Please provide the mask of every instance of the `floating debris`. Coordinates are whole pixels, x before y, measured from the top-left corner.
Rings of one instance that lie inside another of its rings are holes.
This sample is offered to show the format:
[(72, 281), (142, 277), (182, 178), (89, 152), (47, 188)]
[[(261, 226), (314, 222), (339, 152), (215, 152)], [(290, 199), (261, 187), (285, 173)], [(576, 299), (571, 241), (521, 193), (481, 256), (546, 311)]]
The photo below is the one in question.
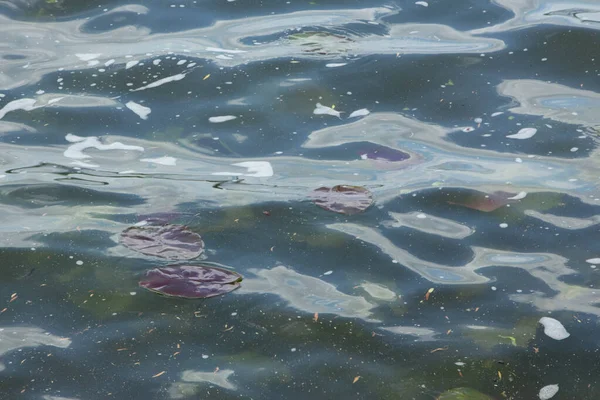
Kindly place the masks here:
[(562, 323), (557, 320), (553, 318), (547, 317), (543, 317), (538, 322), (544, 326), (544, 333), (551, 338), (557, 340), (562, 340), (568, 338), (570, 335), (566, 330), (562, 324)]

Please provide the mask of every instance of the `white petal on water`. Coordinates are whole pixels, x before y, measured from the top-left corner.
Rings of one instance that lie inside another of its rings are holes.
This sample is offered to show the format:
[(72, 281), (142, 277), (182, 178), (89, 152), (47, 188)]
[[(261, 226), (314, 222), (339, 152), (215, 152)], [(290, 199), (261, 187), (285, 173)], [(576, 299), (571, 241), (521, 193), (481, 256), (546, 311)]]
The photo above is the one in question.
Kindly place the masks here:
[(557, 320), (553, 318), (547, 317), (542, 317), (538, 322), (544, 326), (544, 333), (548, 336), (556, 340), (562, 340), (568, 338), (570, 335), (566, 330), (562, 324), (562, 323)]
[(40, 107), (35, 107), (36, 99), (24, 98), (23, 99), (15, 100), (8, 103), (0, 110), (0, 120), (8, 113), (13, 111), (20, 110), (30, 111), (34, 109)]
[(516, 195), (507, 199), (512, 200), (520, 200), (526, 197), (528, 193), (524, 191), (521, 191)]
[(480, 124), (483, 122), (483, 119), (479, 117), (477, 118), (475, 118), (474, 121), (475, 123)]
[(415, 2), (416, 5), (420, 5), (424, 7), (428, 7), (429, 4), (427, 2), (423, 1), (419, 1)]
[(151, 109), (147, 107), (141, 105), (132, 101), (130, 101), (124, 105), (129, 109), (140, 117), (141, 119), (146, 120), (151, 112)]
[(235, 176), (265, 177), (269, 177), (273, 176), (274, 172), (272, 166), (269, 162), (265, 161), (249, 161), (233, 164), (231, 165), (242, 167), (247, 169), (247, 173), (231, 172), (218, 172), (212, 173), (212, 175)]
[(149, 84), (136, 89), (131, 90), (133, 91), (139, 91), (157, 87), (170, 82), (177, 81), (181, 80), (185, 78), (186, 74), (181, 73), (181, 74), (174, 75), (169, 77), (163, 78), (157, 81), (153, 82)]
[(65, 139), (73, 144), (68, 147), (63, 153), (65, 157), (76, 159), (84, 159), (92, 157), (83, 153), (83, 151), (89, 148), (94, 148), (98, 150), (123, 150), (144, 151), (144, 147), (137, 146), (125, 145), (119, 142), (114, 142), (107, 145), (100, 142), (98, 138), (94, 136), (88, 137), (81, 137), (67, 133)]
[(325, 273), (322, 274), (326, 276), (329, 275), (330, 275), (334, 272), (332, 270), (328, 270), (330, 271), (326, 271)]
[(494, 112), (492, 115), (491, 113), (491, 117), (494, 117), (504, 114), (504, 112)]
[(316, 107), (313, 111), (313, 114), (318, 115), (328, 115), (335, 116), (339, 118), (341, 118), (340, 116), (340, 112), (335, 110), (332, 108), (323, 105), (317, 102)]
[(247, 51), (241, 50), (232, 50), (220, 48), (211, 47), (207, 47), (205, 51), (218, 52), (232, 54), (244, 53)]
[(365, 116), (370, 114), (370, 112), (368, 109), (364, 108), (352, 112), (349, 116), (348, 118), (352, 118)]
[(558, 392), (559, 388), (558, 384), (554, 384), (552, 385), (548, 385), (540, 389), (538, 396), (540, 400), (548, 400), (555, 396)]
[(83, 61), (90, 61), (95, 59), (102, 55), (100, 54), (102, 53), (80, 53), (74, 55)]
[(462, 131), (466, 133), (471, 132), (475, 130), (475, 128), (471, 127), (465, 127)]
[(592, 259), (587, 259), (586, 262), (592, 264), (600, 264), (600, 258), (590, 258)]
[(332, 68), (341, 67), (347, 65), (347, 63), (329, 63), (325, 65), (327, 66), (325, 67)]
[(524, 128), (518, 131), (518, 133), (506, 136), (507, 138), (516, 139), (528, 139), (532, 137), (537, 133), (537, 129), (533, 128)]
[(156, 158), (150, 158), (140, 159), (141, 162), (146, 162), (163, 165), (170, 166), (175, 166), (177, 158), (166, 156), (162, 157)]
[(217, 116), (211, 117), (209, 118), (209, 122), (214, 123), (221, 123), (237, 119), (237, 117), (232, 115), (228, 115), (224, 116)]
[(140, 62), (136, 60), (132, 61), (127, 62), (125, 68), (128, 69), (129, 69), (135, 66)]
[(113, 64), (114, 62), (115, 64), (115, 59), (111, 59), (107, 61), (106, 61), (104, 65), (107, 67)]

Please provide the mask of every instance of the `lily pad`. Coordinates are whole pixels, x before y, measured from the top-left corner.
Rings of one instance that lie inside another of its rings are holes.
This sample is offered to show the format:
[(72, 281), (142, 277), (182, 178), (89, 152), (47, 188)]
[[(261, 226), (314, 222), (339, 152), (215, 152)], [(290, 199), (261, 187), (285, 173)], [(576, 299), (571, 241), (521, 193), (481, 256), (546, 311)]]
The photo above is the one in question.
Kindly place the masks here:
[(122, 232), (120, 238), (121, 244), (133, 250), (143, 254), (153, 256), (174, 260), (188, 260), (193, 259), (201, 255), (204, 250), (204, 243), (199, 234), (193, 232), (183, 225), (150, 225), (135, 227), (131, 227)]
[(158, 268), (147, 271), (145, 278), (139, 282), (139, 286), (158, 293), (169, 296), (188, 298), (208, 298), (224, 294), (232, 291), (238, 288), (243, 278), (240, 274), (226, 269), (205, 265), (172, 265), (164, 267)]
[(510, 203), (512, 199), (511, 198), (515, 196), (515, 193), (510, 193), (499, 191), (497, 191), (490, 194), (479, 192), (469, 195), (465, 198), (447, 202), (450, 204), (457, 205), (484, 212), (492, 212)]
[(493, 400), (493, 398), (478, 391), (474, 389), (465, 387), (455, 388), (447, 391), (441, 394), (436, 400)]
[(342, 214), (351, 215), (363, 212), (373, 204), (372, 193), (365, 188), (360, 186), (342, 185), (337, 185), (333, 187), (322, 187), (315, 189), (312, 193), (313, 202), (318, 206), (326, 210)]

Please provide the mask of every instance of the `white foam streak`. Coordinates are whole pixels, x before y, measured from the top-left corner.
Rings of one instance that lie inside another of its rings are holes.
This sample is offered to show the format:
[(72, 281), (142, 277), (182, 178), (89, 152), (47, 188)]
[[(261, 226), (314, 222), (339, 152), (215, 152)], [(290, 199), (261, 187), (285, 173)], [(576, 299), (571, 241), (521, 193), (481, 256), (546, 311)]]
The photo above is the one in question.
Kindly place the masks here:
[(101, 151), (110, 150), (130, 150), (143, 152), (145, 148), (138, 146), (126, 145), (119, 142), (115, 142), (107, 145), (100, 142), (98, 138), (94, 136), (90, 137), (81, 137), (69, 134), (64, 138), (73, 144), (66, 149), (63, 153), (65, 157), (75, 159), (84, 159), (91, 158), (91, 156), (84, 154), (83, 151), (90, 148), (94, 148)]
[(150, 158), (140, 159), (140, 161), (163, 165), (168, 166), (175, 166), (177, 158), (166, 156), (163, 157), (155, 158)]
[(20, 110), (30, 111), (41, 106), (35, 107), (36, 99), (24, 98), (23, 99), (15, 100), (8, 103), (0, 110), (0, 120), (8, 113), (13, 111)]

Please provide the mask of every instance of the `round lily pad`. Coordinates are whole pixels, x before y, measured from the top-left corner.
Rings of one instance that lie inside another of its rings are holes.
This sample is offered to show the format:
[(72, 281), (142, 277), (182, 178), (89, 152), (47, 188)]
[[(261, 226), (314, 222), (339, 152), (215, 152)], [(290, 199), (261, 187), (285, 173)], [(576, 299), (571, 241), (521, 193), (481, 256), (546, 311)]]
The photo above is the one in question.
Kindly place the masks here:
[(120, 242), (127, 247), (142, 254), (164, 258), (172, 260), (188, 260), (196, 258), (204, 252), (204, 243), (200, 235), (190, 230), (186, 227), (182, 225), (171, 225), (150, 225), (135, 227), (131, 227), (122, 232), (120, 238)]
[(363, 212), (373, 204), (372, 193), (365, 188), (360, 186), (342, 185), (337, 185), (333, 187), (322, 187), (315, 189), (312, 193), (313, 202), (318, 206), (326, 210), (338, 213), (349, 215), (357, 214)]
[(225, 294), (238, 288), (243, 278), (240, 274), (230, 270), (215, 267), (207, 265), (172, 265), (164, 267), (158, 268), (147, 271), (146, 276), (139, 282), (139, 286), (158, 293), (169, 296), (188, 298), (207, 298)]

